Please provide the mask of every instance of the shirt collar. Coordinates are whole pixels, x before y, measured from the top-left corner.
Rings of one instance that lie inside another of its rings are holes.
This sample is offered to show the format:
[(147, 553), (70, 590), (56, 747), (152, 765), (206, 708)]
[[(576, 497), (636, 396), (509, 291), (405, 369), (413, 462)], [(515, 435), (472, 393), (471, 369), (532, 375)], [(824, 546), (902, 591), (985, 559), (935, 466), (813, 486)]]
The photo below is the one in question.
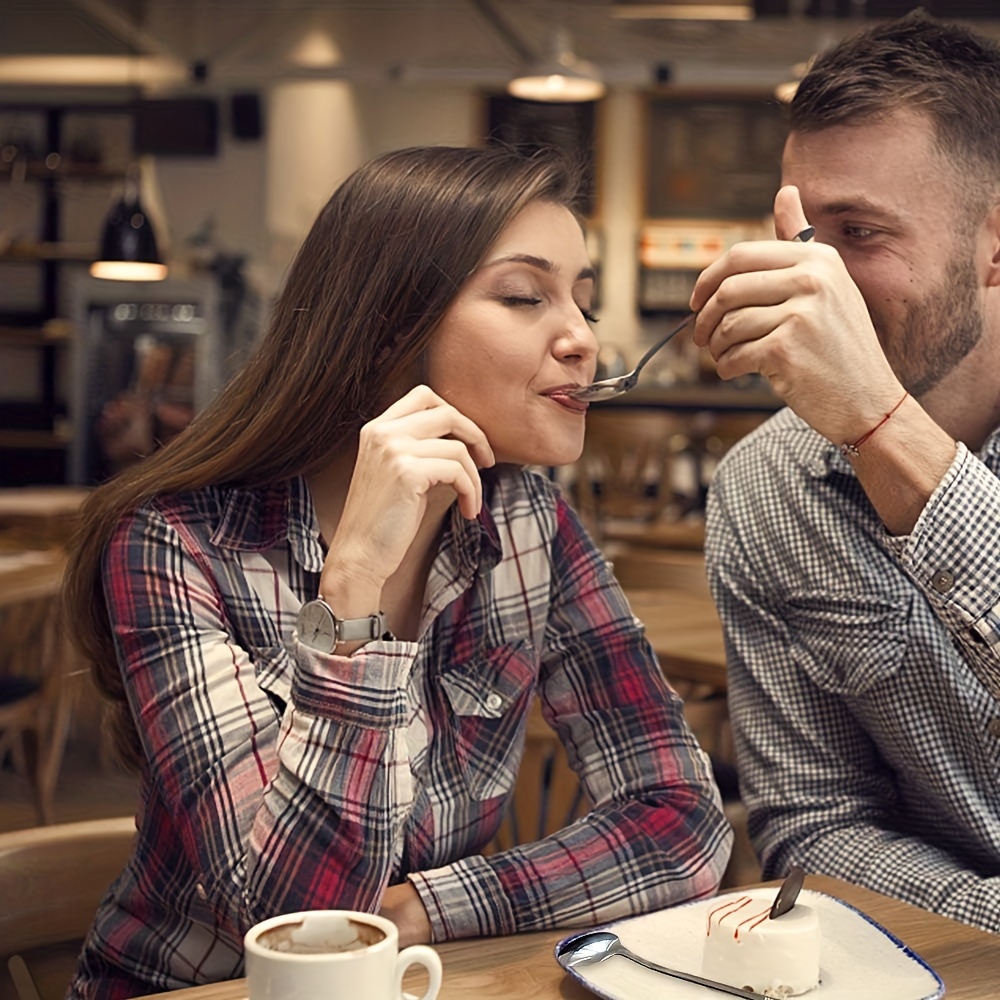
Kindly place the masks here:
[(211, 541), (219, 547), (242, 551), (262, 551), (279, 546), (287, 540), (295, 557), (306, 569), (318, 572), (322, 567), (323, 560), (317, 520), (307, 485), (301, 477), (263, 487), (234, 487), (223, 492), (221, 516)]
[(977, 456), (994, 472), (1000, 471), (1000, 428), (996, 428), (987, 439)]

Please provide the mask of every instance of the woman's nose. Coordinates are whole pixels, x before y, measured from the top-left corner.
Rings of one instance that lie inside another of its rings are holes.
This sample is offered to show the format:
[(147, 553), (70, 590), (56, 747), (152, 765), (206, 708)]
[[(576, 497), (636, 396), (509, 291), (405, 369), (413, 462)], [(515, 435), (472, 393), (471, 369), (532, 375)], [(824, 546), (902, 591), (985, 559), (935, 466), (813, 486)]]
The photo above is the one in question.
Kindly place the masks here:
[(576, 309), (566, 325), (566, 329), (558, 344), (558, 349), (563, 357), (577, 356), (587, 361), (596, 358), (599, 346), (593, 329), (580, 310)]

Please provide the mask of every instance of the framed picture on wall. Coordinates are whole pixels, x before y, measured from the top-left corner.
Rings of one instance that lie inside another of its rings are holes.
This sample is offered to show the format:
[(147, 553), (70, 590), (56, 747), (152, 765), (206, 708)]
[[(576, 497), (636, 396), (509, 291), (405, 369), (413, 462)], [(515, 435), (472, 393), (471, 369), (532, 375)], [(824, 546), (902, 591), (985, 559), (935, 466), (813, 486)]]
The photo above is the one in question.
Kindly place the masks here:
[(586, 217), (592, 217), (596, 211), (596, 102), (549, 103), (523, 100), (503, 93), (487, 95), (486, 142), (508, 145), (528, 153), (547, 147), (555, 147), (564, 151), (581, 167), (583, 178), (582, 196), (576, 208)]
[(772, 212), (774, 196), (780, 184), (780, 160), (787, 128), (784, 106), (771, 95), (655, 95), (648, 100), (648, 150), (645, 217), (654, 219), (685, 218), (743, 219), (760, 218)]

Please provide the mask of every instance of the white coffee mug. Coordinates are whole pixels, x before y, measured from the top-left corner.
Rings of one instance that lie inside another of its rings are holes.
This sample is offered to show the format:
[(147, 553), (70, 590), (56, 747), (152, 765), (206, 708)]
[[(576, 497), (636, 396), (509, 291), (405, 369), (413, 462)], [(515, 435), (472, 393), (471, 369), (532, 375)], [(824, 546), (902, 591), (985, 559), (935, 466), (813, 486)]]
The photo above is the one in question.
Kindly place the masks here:
[(347, 910), (313, 910), (283, 915), (264, 920), (250, 929), (244, 937), (246, 975), (250, 1000), (401, 1000), (403, 975), (411, 965), (422, 965), (429, 973), (429, 985), (420, 1000), (435, 1000), (440, 989), (442, 970), (439, 954), (430, 947), (417, 945), (398, 951), (398, 929), (392, 921), (377, 915)]

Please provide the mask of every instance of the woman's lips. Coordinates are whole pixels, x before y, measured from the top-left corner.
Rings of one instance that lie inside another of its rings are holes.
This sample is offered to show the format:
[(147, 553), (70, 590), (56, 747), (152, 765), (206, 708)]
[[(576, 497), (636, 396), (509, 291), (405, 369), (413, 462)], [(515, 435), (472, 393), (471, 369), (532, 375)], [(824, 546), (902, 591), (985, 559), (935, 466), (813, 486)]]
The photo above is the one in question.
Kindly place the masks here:
[(572, 398), (568, 393), (572, 390), (578, 388), (577, 386), (564, 386), (544, 393), (547, 397), (561, 406), (575, 413), (585, 413), (589, 407), (589, 403)]

